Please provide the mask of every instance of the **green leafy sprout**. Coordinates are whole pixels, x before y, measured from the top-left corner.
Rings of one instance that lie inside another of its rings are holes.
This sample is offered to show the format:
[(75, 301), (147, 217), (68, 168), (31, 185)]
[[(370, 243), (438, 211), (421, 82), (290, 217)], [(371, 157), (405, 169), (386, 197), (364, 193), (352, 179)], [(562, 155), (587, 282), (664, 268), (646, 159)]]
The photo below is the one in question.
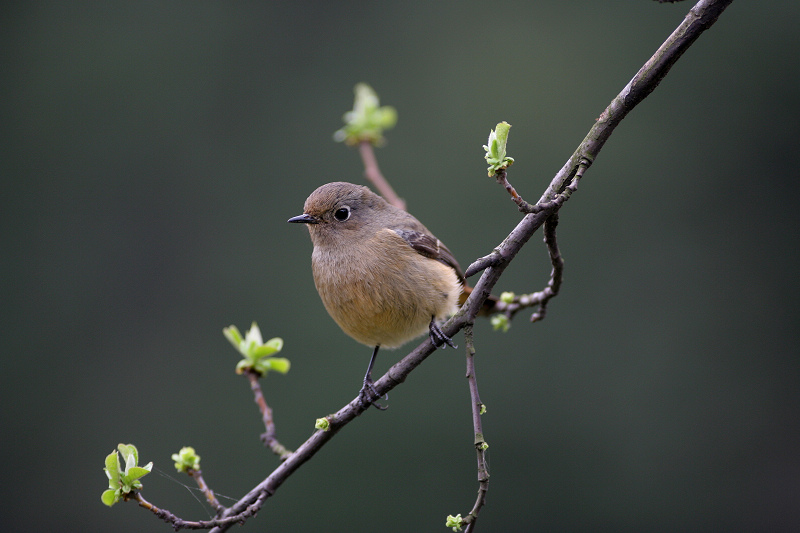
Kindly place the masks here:
[[(143, 467), (138, 467), (138, 450), (133, 444), (118, 444), (118, 452), (114, 451), (106, 457), (104, 470), (109, 480), (109, 489), (103, 492), (101, 499), (103, 503), (110, 507), (122, 499), (124, 500), (131, 491), (143, 488), (140, 478), (151, 472), (153, 465), (152, 461)], [(119, 457), (121, 453), (125, 466), (123, 471)]]
[(196, 454), (194, 448), (190, 447), (184, 447), (176, 454), (172, 454), (171, 458), (175, 463), (175, 467), (178, 472), (185, 473), (189, 470), (193, 470), (195, 471), (200, 470), (200, 456)]
[(446, 522), (446, 527), (450, 527), (454, 532), (461, 531), (462, 527), (463, 519), (460, 514), (455, 515), (457, 516), (448, 515)]
[(397, 112), (392, 106), (380, 106), (378, 95), (370, 86), (364, 83), (360, 83), (355, 86), (355, 99), (353, 109), (345, 114), (343, 118), (345, 125), (339, 130), (334, 133), (334, 140), (338, 142), (344, 142), (349, 145), (357, 145), (362, 142), (368, 142), (374, 145), (380, 145), (384, 143), (383, 131), (394, 127), (397, 121)]
[(315, 425), (315, 429), (319, 429), (324, 431), (328, 431), (330, 428), (330, 421), (326, 418), (319, 418), (318, 420), (317, 418)]
[(261, 375), (265, 375), (268, 371), (273, 370), (285, 374), (290, 370), (290, 362), (287, 358), (271, 357), (283, 348), (283, 339), (276, 337), (264, 343), (259, 327), (254, 321), (244, 338), (234, 324), (223, 329), (223, 334), (244, 357), (236, 366), (236, 373), (241, 374), (251, 369)]
[(491, 177), (499, 171), (508, 168), (514, 161), (514, 159), (506, 156), (506, 149), (509, 132), (511, 125), (505, 122), (498, 123), (495, 129), (491, 131), (488, 140), (488, 144), (482, 147), (486, 152), (484, 157), (489, 165), (488, 170), (489, 177)]

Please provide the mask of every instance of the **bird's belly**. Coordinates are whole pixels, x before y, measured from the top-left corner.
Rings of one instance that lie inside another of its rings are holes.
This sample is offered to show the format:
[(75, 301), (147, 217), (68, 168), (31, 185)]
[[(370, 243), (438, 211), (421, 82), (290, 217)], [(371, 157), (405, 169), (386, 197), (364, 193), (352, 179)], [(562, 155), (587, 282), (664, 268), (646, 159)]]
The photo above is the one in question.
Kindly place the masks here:
[(320, 266), (329, 262), (316, 260), (312, 262), (316, 287), (327, 311), (344, 332), (359, 342), (371, 346), (379, 345), (386, 348), (395, 348), (425, 333), (432, 317), (441, 319), (455, 312), (461, 289), (456, 273), (449, 267), (435, 260), (416, 261), (407, 264), (396, 258), (391, 262), (361, 263), (353, 261), (326, 270), (327, 275), (321, 275)]

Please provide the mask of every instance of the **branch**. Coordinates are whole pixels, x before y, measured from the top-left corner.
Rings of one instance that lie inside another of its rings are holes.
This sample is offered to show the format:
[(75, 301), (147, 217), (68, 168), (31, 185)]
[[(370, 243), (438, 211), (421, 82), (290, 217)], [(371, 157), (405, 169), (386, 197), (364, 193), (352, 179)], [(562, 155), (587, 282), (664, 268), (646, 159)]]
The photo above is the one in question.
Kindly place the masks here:
[(376, 157), (375, 157), (372, 143), (368, 141), (362, 141), (358, 144), (360, 154), (365, 168), (364, 175), (373, 184), (380, 194), (388, 202), (396, 207), (405, 210), (407, 205), (404, 200), (397, 195), (391, 186), (382, 174), (378, 166)]
[[(316, 431), (264, 480), (255, 487), (233, 506), (224, 511), (221, 518), (225, 518), (245, 512), (248, 507), (261, 499), (270, 496), (303, 464), (310, 459), (341, 429), (366, 410), (358, 396), (335, 413), (327, 416), (328, 429)], [(409, 374), (437, 349), (427, 337), (422, 343), (408, 355), (389, 369), (387, 373), (374, 383), (374, 388), (379, 395), (383, 395), (404, 381)], [(223, 523), (213, 529), (212, 533), (219, 533), (228, 529), (233, 523)]]
[(508, 303), (500, 300), (495, 303), (491, 312), (502, 313), (511, 320), (517, 312), (528, 307), (539, 306), (538, 310), (531, 316), (530, 321), (535, 322), (543, 320), (546, 315), (547, 305), (550, 300), (558, 295), (563, 278), (564, 262), (557, 244), (556, 229), (558, 222), (558, 213), (554, 212), (544, 223), (544, 241), (547, 246), (552, 266), (551, 277), (546, 287), (541, 291), (514, 297), (513, 301)]
[(502, 169), (495, 172), (494, 176), (498, 184), (502, 185), (510, 195), (512, 200), (517, 204), (519, 210), (524, 213), (534, 212), (535, 206), (528, 203), (519, 195), (514, 187), (510, 183), (507, 178), (507, 169)]
[(276, 431), (271, 408), (267, 405), (262, 392), (259, 381), (260, 373), (250, 369), (245, 372), (250, 382), (251, 388), (254, 394), (254, 399), (260, 410), (265, 427), (265, 432), (261, 436), (262, 442), (270, 448), (281, 460), (285, 460), (292, 452), (283, 446), (275, 437)]
[(594, 161), (607, 140), (626, 115), (655, 89), (673, 65), (704, 31), (713, 25), (724, 10), (734, 0), (700, 0), (689, 12), (684, 20), (603, 112), (579, 146), (554, 178), (537, 203), (541, 211), (528, 213), (497, 248), (490, 254), (474, 262), (467, 270), (466, 276), (485, 270), (457, 317), (450, 321), (459, 327), (463, 327), (464, 321), (472, 321), (507, 266), (533, 234), (549, 217), (549, 202), (558, 201), (559, 194), (566, 192), (567, 184), (582, 174), (582, 168)]
[(159, 508), (148, 501), (138, 491), (133, 493), (132, 498), (138, 502), (139, 506), (149, 510), (158, 517), (171, 524), (176, 531), (182, 529), (209, 529), (217, 527), (222, 527), (227, 528), (235, 524), (244, 522), (247, 519), (256, 514), (265, 501), (267, 494), (260, 495), (260, 497), (256, 498), (251, 505), (247, 506), (238, 514), (229, 514), (225, 517), (202, 521), (188, 521), (184, 520), (167, 510)]
[[(601, 115), (584, 140), (551, 182), (539, 203), (553, 201), (562, 192), (582, 167), (594, 160), (617, 125), (636, 105), (652, 92), (674, 63), (699, 36), (713, 24), (732, 0), (699, 0), (680, 25)], [(447, 336), (452, 336), (473, 321), (485, 300), (509, 263), (534, 233), (550, 216), (550, 211), (543, 210), (527, 214), (495, 250), (493, 257), (464, 305), (442, 328)], [(267, 494), (272, 495), (291, 474), (312, 457), (340, 430), (364, 411), (358, 398), (354, 398), (351, 402), (327, 418), (331, 427), (326, 431), (318, 430), (263, 481), (223, 514), (227, 516), (241, 512)], [(382, 396), (398, 385), (436, 349), (427, 338), (404, 358), (389, 369), (374, 385), (377, 393)], [(215, 533), (227, 530), (230, 526), (214, 528)]]
[(206, 483), (202, 475), (202, 471), (189, 468), (185, 472), (195, 480), (199, 488), (205, 495), (208, 502), (215, 510), (218, 516), (226, 509), (219, 501), (211, 488)]
[[(722, 12), (734, 0), (700, 0), (690, 11), (682, 23), (600, 116), (578, 148), (552, 180), (540, 200), (491, 254), (473, 263), (468, 270), (469, 275), (484, 271), (464, 305), (441, 329), (450, 337), (463, 328), (467, 328), (468, 349), (471, 349), (471, 325), (494, 286), (508, 265), (538, 228), (550, 219), (571, 193), (584, 170), (596, 157), (615, 128), (632, 109), (656, 88), (671, 67), (697, 38), (714, 23)], [(220, 517), (210, 521), (188, 522), (150, 504), (137, 491), (133, 496), (139, 503), (170, 523), (176, 528), (209, 529), (216, 533), (221, 532), (255, 514), (267, 498), (273, 495), (286, 479), (303, 464), (314, 456), (336, 433), (362, 413), (365, 409), (357, 396), (337, 412), (326, 417), (330, 427), (326, 430), (317, 430), (295, 452), (290, 454), (272, 473), (235, 504), (222, 512)], [(375, 391), (382, 396), (398, 385), (436, 349), (427, 337), (423, 342), (374, 383)], [(481, 486), (473, 512), (477, 514), (483, 504), (489, 474), (481, 465), (482, 459), (479, 455), (479, 479)], [(554, 256), (559, 257), (554, 237), (548, 245), (555, 270), (547, 287), (556, 292), (558, 283)], [(474, 392), (473, 406), (477, 405), (477, 387)], [(372, 152), (362, 148), (362, 157)], [(365, 160), (365, 167), (377, 169)], [(549, 223), (554, 231), (555, 220)]]
[(582, 156), (593, 162), (614, 130), (630, 111), (656, 88), (674, 64), (702, 33), (713, 25), (724, 10), (731, 4), (733, 0), (700, 0), (689, 12), (683, 21), (603, 112), (575, 152), (556, 175), (541, 199), (546, 200), (555, 196), (573, 176)]
[[(520, 211), (532, 214), (544, 212), (555, 214), (577, 189), (578, 183), (586, 169), (590, 166), (591, 162), (584, 158), (579, 161), (578, 168), (569, 185), (551, 200), (547, 201), (540, 200), (537, 204), (531, 205), (520, 196), (507, 180), (507, 173), (505, 169), (496, 173), (496, 180), (508, 190)], [(492, 253), (476, 260), (466, 270), (464, 277), (468, 278), (490, 266), (498, 264), (502, 261), (500, 247), (494, 249)], [(500, 312), (505, 311), (505, 307), (499, 306), (489, 312)]]
[(485, 502), (486, 495), (488, 491), (489, 473), (485, 452), (488, 447), (485, 441), (482, 426), (481, 416), (485, 408), (480, 399), (478, 391), (474, 363), (475, 350), (473, 340), (473, 324), (467, 323), (464, 328), (467, 359), (467, 376), (470, 392), (474, 433), (474, 443), (477, 455), (477, 466), (479, 487), (477, 498), (472, 510), (464, 519), (463, 523), (467, 525), (465, 533), (469, 533), (474, 530), (478, 515)]

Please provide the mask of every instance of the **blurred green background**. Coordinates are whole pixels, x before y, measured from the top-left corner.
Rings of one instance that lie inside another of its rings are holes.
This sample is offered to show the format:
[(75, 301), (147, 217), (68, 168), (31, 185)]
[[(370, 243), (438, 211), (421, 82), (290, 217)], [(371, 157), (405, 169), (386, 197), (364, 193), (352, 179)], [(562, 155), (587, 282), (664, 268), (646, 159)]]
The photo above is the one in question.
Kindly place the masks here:
[[(255, 319), (266, 337), (283, 336), (292, 371), (263, 382), (282, 443), (293, 449), (312, 433), (314, 419), (334, 411), (356, 395), (371, 350), (347, 338), (328, 317), (312, 285), (308, 231), (286, 223), (316, 186), (335, 180), (364, 182), (358, 153), (332, 141), (358, 81), (366, 81), (399, 113), (399, 123), (377, 154), (384, 172), (414, 214), (443, 240), (465, 266), (497, 245), (521, 218), (505, 192), (486, 176), (481, 146), (497, 121), (511, 122), (512, 182), (529, 201), (537, 198), (609, 102), (685, 16), (691, 2), (549, 0), (540, 2), (3, 2), (0, 107), (2, 190), (2, 386), (3, 531), (166, 532), (170, 528), (133, 504), (103, 507), (103, 458), (120, 442), (132, 443), (162, 471), (144, 478), (146, 498), (188, 519), (205, 519), (210, 515), (176, 479), (170, 455), (186, 444), (198, 449), (207, 481), (221, 494), (239, 498), (279, 463), (258, 441), (261, 423), (246, 380), (232, 373), (238, 358), (220, 331), (231, 323), (243, 330)], [(561, 214), (559, 239), (566, 262), (565, 284), (544, 322), (532, 326), (520, 315), (507, 335), (493, 333), (485, 320), (476, 327), (477, 364), (492, 477), (479, 531), (796, 531), (800, 526), (800, 373), (798, 322), (798, 165), (800, 85), (798, 3), (737, 1), (685, 55), (658, 88), (618, 128)], [(470, 511), (477, 488), (463, 350), (437, 352), (390, 396), (388, 412), (368, 411), (290, 479), (244, 531), (444, 531), (445, 516)], [(496, 289), (532, 292), (545, 286), (549, 272), (546, 250), (535, 235)], [(381, 354), (376, 368), (381, 374), (414, 345)]]

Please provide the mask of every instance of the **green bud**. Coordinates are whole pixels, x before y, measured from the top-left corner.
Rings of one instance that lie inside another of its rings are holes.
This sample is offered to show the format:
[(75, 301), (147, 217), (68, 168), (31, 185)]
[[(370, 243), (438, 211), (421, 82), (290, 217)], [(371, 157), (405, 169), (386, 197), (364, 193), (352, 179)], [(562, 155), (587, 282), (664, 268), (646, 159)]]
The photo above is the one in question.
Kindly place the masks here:
[(488, 173), (490, 177), (500, 170), (508, 168), (514, 161), (514, 159), (506, 156), (506, 149), (509, 132), (511, 125), (504, 121), (498, 124), (495, 129), (491, 131), (486, 145), (482, 146), (486, 152), (484, 157), (489, 164)]
[(510, 327), (510, 321), (506, 315), (500, 314), (495, 314), (490, 318), (490, 322), (494, 330), (496, 331), (500, 330), (504, 333), (508, 331)]
[(508, 304), (513, 303), (514, 300), (516, 296), (514, 292), (508, 291), (504, 292), (502, 292), (500, 296), (500, 301), (501, 301)]
[(448, 515), (446, 521), (446, 527), (450, 527), (454, 532), (461, 531), (462, 527), (463, 520), (460, 514), (456, 515), (457, 516)]
[(185, 473), (189, 469), (196, 470), (200, 470), (200, 456), (196, 454), (194, 448), (190, 447), (184, 447), (176, 454), (172, 454), (171, 458), (175, 463), (176, 471)]
[(318, 420), (317, 418), (315, 425), (315, 429), (323, 430), (324, 431), (328, 431), (330, 428), (330, 423), (328, 419), (326, 418), (319, 418)]

